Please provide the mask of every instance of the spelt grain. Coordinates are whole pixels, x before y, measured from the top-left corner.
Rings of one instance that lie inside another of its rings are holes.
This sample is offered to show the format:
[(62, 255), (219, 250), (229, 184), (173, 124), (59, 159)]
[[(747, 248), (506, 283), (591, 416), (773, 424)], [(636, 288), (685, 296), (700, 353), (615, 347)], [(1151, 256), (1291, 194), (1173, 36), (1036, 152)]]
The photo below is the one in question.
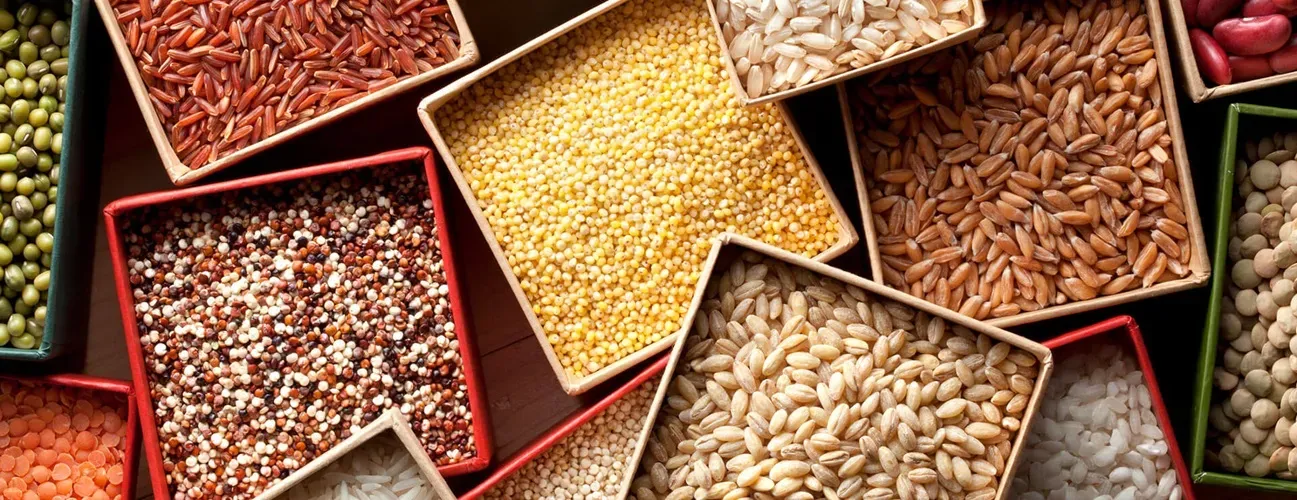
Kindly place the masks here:
[(1051, 0), (1042, 4), (1018, 5), (998, 4), (991, 8), (991, 27), (977, 41), (848, 88), (886, 284), (978, 319), (1009, 316), (1184, 278), (1192, 255), (1177, 171), (1166, 150), (1173, 142), (1164, 116), (1145, 12), (1095, 0), (1073, 5)]

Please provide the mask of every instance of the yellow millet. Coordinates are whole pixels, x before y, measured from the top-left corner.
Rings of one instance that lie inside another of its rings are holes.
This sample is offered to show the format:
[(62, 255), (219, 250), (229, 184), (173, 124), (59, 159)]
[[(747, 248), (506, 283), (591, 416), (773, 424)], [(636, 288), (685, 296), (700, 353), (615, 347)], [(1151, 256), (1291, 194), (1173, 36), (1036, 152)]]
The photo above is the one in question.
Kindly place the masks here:
[(597, 18), (476, 83), (436, 113), (437, 122), (560, 362), (572, 377), (584, 377), (680, 329), (714, 236), (726, 231), (739, 233), (810, 257), (829, 249), (839, 237), (839, 224), (826, 193), (811, 171), (791, 132), (773, 105), (742, 108), (734, 97), (704, 0), (633, 0)]

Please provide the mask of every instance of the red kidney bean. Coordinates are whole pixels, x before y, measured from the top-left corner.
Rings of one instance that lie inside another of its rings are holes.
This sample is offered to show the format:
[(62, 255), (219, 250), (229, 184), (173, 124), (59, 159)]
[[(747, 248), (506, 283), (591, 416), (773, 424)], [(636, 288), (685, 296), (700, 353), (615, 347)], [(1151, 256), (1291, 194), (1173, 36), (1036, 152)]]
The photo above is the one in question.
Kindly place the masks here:
[(1297, 70), (1297, 38), (1289, 42), (1286, 46), (1272, 53), (1268, 57), (1268, 61), (1272, 70), (1276, 74), (1285, 73)]
[(1180, 0), (1181, 6), (1186, 23), (1188, 27), (1192, 28), (1197, 26), (1197, 12), (1199, 4), (1199, 0)]
[(1273, 75), (1274, 72), (1265, 56), (1229, 56), (1229, 63), (1234, 82), (1239, 82), (1267, 77)]
[(1197, 28), (1189, 30), (1189, 36), (1197, 64), (1201, 73), (1217, 85), (1224, 85), (1232, 82), (1232, 71), (1226, 53), (1216, 41), (1206, 32)]
[(1257, 17), (1275, 14), (1291, 15), (1295, 13), (1288, 9), (1281, 7), (1273, 0), (1247, 0), (1242, 9), (1242, 13), (1243, 17)]
[(1257, 17), (1227, 19), (1216, 24), (1212, 32), (1213, 37), (1228, 54), (1245, 56), (1265, 54), (1283, 47), (1289, 40), (1291, 33), (1291, 24), (1287, 17), (1279, 14)]
[(1243, 2), (1243, 0), (1199, 0), (1196, 19), (1197, 18), (1198, 25), (1205, 29), (1211, 29), (1218, 23), (1230, 16)]
[(1297, 0), (1274, 0), (1274, 3), (1280, 8), (1290, 12), (1297, 11)]

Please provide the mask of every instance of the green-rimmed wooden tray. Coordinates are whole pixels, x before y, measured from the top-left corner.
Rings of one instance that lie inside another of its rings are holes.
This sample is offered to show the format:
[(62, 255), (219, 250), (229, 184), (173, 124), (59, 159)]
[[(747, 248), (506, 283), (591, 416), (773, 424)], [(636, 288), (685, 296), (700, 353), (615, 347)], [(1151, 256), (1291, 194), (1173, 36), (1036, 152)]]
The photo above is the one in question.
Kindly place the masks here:
[[(107, 74), (104, 62), (110, 60), (103, 49), (108, 45), (102, 27), (91, 22), (93, 3), (89, 0), (71, 0), (72, 7), (68, 81), (65, 91), (65, 122), (56, 208), (55, 241), (51, 267), (51, 285), (48, 293), (47, 316), (40, 345), (34, 350), (0, 346), (0, 367), (8, 360), (44, 361), (57, 355), (71, 340), (84, 335), (87, 326), (91, 271), (93, 261), (99, 192), (99, 166), (103, 145), (103, 123), (106, 100)], [(16, 8), (19, 2), (0, 0), (0, 5)]]
[(1205, 459), (1209, 415), (1214, 391), (1213, 373), (1218, 353), (1217, 348), (1221, 302), (1230, 274), (1227, 268), (1227, 252), (1231, 212), (1235, 188), (1234, 183), (1236, 153), (1241, 128), (1244, 138), (1261, 131), (1260, 126), (1277, 125), (1279, 130), (1297, 130), (1297, 110), (1236, 103), (1228, 107), (1221, 149), (1216, 211), (1216, 232), (1212, 247), (1212, 269), (1210, 298), (1205, 329), (1203, 332), (1195, 393), (1190, 452), (1190, 473), (1195, 483), (1284, 492), (1297, 493), (1297, 482), (1274, 478), (1259, 478), (1213, 470), (1206, 470)]

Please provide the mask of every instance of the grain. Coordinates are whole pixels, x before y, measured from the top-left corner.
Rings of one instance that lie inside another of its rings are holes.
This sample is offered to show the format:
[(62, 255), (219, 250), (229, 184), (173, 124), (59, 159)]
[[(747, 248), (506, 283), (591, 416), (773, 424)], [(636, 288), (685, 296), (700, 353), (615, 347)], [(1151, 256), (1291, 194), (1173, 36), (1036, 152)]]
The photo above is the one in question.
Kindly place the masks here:
[(134, 471), (134, 463), (125, 460), (135, 444), (125, 439), (132, 430), (127, 409), (131, 402), (124, 393), (76, 388), (50, 383), (6, 380), (0, 380), (0, 497), (7, 499), (25, 499), (72, 498), (120, 500), (124, 498)]
[(358, 100), (394, 83), (434, 69), (458, 58), (460, 39), (446, 0), (300, 1), (217, 0), (197, 3), (144, 0), (112, 0), (110, 4), (158, 119), (177, 157), (188, 169), (196, 169)]
[(1055, 0), (1039, 3), (998, 3), (991, 7), (991, 26), (976, 41), (847, 88), (886, 285), (978, 319), (999, 318), (1153, 286), (1187, 276), (1193, 255), (1179, 176), (1169, 154), (1173, 141), (1165, 119), (1155, 60), (1140, 64), (1123, 63), (1120, 41), (1136, 47), (1149, 37), (1143, 2), (1087, 2), (1072, 4)]
[(379, 499), (396, 498), (400, 500), (429, 500), (439, 497), (428, 477), (423, 474), (410, 452), (394, 433), (389, 431), (372, 438), (325, 468), (314, 473), (311, 477), (295, 486), (283, 495), (288, 500), (335, 499), (352, 498), (361, 499), (368, 498)]
[[(782, 278), (766, 281), (758, 297), (791, 305), (781, 310), (728, 323), (726, 329), (692, 329), (648, 446), (663, 449), (667, 458), (646, 453), (634, 483), (639, 500), (671, 498), (683, 491), (715, 492), (718, 498), (819, 498), (831, 495), (841, 498), (933, 498), (960, 493), (981, 495), (997, 489), (1026, 406), (1009, 407), (1015, 393), (989, 386), (996, 373), (1011, 373), (1034, 385), (1040, 366), (1032, 355), (986, 336), (896, 303), (882, 301), (860, 288), (748, 251), (721, 267), (707, 283), (698, 316), (725, 312), (732, 299), (734, 278), (748, 283), (746, 271), (757, 265)], [(731, 369), (717, 372), (701, 369), (716, 355), (731, 359)], [(718, 461), (723, 465), (714, 476), (690, 471), (689, 465)], [(750, 401), (745, 415), (723, 410), (724, 399)], [(743, 433), (744, 446), (727, 449), (710, 445), (737, 435)], [(733, 372), (754, 379), (748, 386), (722, 383)], [(797, 364), (813, 351), (826, 355), (813, 366)], [(938, 391), (943, 384), (954, 388), (948, 395)], [(661, 475), (673, 481), (654, 480)], [(825, 313), (842, 310), (853, 314)]]
[(1122, 346), (1101, 342), (1088, 343), (1055, 350), (1058, 362), (1024, 449), (1021, 467), (1012, 484), (1012, 497), (1024, 500), (1041, 500), (1054, 497), (1098, 497), (1176, 500), (1183, 498), (1183, 489), (1173, 465), (1165, 430), (1160, 426), (1145, 377), (1134, 357)]
[(1274, 133), (1240, 145), (1237, 161), (1227, 260), (1231, 272), (1222, 298), (1217, 363), (1212, 377), (1217, 390), (1209, 414), (1207, 463), (1229, 472), (1258, 477), (1274, 476), (1288, 480), (1297, 476), (1297, 453), (1293, 453), (1293, 421), (1297, 419), (1297, 409), (1293, 405), (1297, 389), (1297, 377), (1293, 370), (1297, 317), (1293, 315), (1294, 297), (1293, 279), (1297, 279), (1297, 257), (1293, 250), (1297, 242), (1297, 222), (1293, 222), (1297, 206), (1297, 161), (1293, 161), (1293, 148), (1297, 148), (1297, 134)]
[[(661, 376), (652, 378), (619, 399), (600, 413), (485, 493), (484, 498), (520, 500), (572, 498), (616, 498), (624, 477), (632, 468), (631, 459), (649, 413), (652, 400), (661, 380)], [(668, 480), (665, 467), (660, 467), (652, 473), (651, 483), (665, 485)], [(659, 447), (646, 453), (666, 460), (665, 451)]]
[[(685, 316), (714, 237), (724, 231), (740, 233), (809, 257), (840, 244), (843, 229), (832, 199), (776, 105), (742, 107), (728, 87), (717, 41), (704, 35), (708, 23), (705, 0), (632, 0), (483, 78), (435, 112), (437, 124), (503, 254), (547, 341), (570, 378), (587, 376), (682, 329)], [(721, 331), (728, 313), (709, 320)], [(661, 68), (694, 68), (689, 71), (665, 71)], [(737, 299), (756, 289), (736, 292)]]
[(727, 46), (729, 58), (748, 96), (757, 97), (810, 84), (838, 74), (869, 65), (944, 39), (970, 28), (975, 7), (974, 0), (902, 0), (889, 2), (870, 0), (715, 0), (714, 7), (721, 34)]
[(253, 498), (378, 418), (385, 409), (400, 408), (435, 464), (459, 464), (478, 456), (468, 374), (460, 343), (465, 333), (454, 310), (449, 278), (423, 163), (400, 162), (145, 207), (122, 216), (121, 235), (133, 305), (129, 321), (136, 323), (168, 486), (176, 497)]

